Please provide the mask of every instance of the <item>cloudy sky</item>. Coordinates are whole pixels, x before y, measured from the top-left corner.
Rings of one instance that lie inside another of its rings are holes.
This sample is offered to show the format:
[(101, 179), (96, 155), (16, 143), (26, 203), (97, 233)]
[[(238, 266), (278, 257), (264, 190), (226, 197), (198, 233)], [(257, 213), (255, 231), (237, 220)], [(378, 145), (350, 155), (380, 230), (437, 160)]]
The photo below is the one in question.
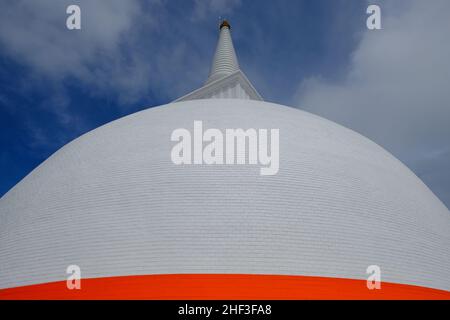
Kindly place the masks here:
[[(450, 30), (450, 0), (390, 0), (366, 2), (361, 0), (248, 1), (242, 0), (145, 1), (133, 0), (26, 0), (0, 1), (0, 197), (33, 169), (62, 146), (80, 135), (103, 124), (139, 110), (166, 103), (200, 86), (207, 77), (216, 42), (220, 17), (229, 19), (232, 25), (232, 34), (241, 67), (266, 100), (296, 107), (317, 114), (360, 132), (390, 151), (416, 173), (446, 205), (450, 207), (450, 46), (448, 39)], [(382, 30), (371, 31), (366, 28), (367, 4), (379, 4), (382, 10)], [(75, 3), (81, 7), (82, 30), (70, 31), (66, 28), (66, 7)]]

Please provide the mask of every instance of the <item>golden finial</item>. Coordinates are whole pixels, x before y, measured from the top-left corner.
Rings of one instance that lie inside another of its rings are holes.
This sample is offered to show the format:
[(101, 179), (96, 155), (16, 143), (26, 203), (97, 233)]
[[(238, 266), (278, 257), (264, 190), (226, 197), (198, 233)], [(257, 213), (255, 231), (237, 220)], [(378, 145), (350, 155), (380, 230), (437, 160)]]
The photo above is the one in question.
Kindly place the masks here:
[(218, 29), (222, 29), (224, 27), (228, 27), (228, 29), (231, 29), (231, 27), (227, 20), (223, 20), (221, 24), (220, 23), (220, 28)]

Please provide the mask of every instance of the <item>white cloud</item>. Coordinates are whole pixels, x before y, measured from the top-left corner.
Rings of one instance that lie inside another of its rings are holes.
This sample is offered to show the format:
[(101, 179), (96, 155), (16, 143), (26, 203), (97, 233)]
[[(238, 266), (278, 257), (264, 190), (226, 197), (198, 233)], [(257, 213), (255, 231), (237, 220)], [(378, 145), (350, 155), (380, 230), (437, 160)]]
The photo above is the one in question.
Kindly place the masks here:
[[(148, 33), (157, 27), (158, 15), (150, 10), (145, 13), (139, 0), (123, 1), (119, 0), (99, 1), (80, 0), (76, 1), (63, 0), (59, 1), (50, 0), (30, 1), (17, 0), (4, 6), (0, 12), (0, 42), (4, 52), (20, 63), (30, 67), (36, 79), (60, 82), (70, 78), (79, 81), (91, 88), (91, 92), (114, 91), (122, 98), (134, 100), (148, 90), (151, 79), (151, 59), (142, 59), (138, 50), (135, 55), (122, 48), (139, 48), (139, 40), (137, 36), (138, 27), (146, 26)], [(66, 7), (71, 4), (78, 4), (81, 8), (81, 30), (67, 30), (66, 25)], [(147, 6), (158, 5), (160, 1), (150, 1)]]
[[(76, 87), (89, 97), (98, 97), (121, 108), (123, 113), (138, 100), (147, 100), (148, 107), (153, 105), (152, 96), (167, 102), (188, 92), (203, 82), (210, 64), (205, 62), (206, 49), (201, 51), (196, 40), (211, 34), (210, 30), (197, 28), (201, 20), (210, 14), (229, 13), (239, 4), (239, 0), (223, 0), (201, 1), (191, 4), (183, 2), (179, 3), (180, 11), (187, 11), (181, 18), (173, 18), (181, 13), (176, 10), (168, 12), (172, 4), (162, 0), (41, 0), (37, 1), (15, 0), (3, 5), (0, 11), (0, 54), (27, 68), (18, 68), (22, 73), (13, 77), (21, 83), (12, 89), (15, 94), (26, 97), (37, 92), (44, 95), (42, 102), (26, 104), (21, 109), (35, 109), (29, 113), (25, 110), (20, 111), (23, 117), (34, 112), (50, 112), (63, 130), (70, 130), (79, 134), (89, 129), (89, 115), (83, 114), (71, 102), (71, 88)], [(66, 7), (75, 3), (81, 7), (81, 30), (67, 30), (66, 25)], [(43, 145), (47, 131), (41, 129), (47, 125), (30, 118), (25, 127), (37, 141), (37, 145)], [(196, 32), (189, 32), (185, 27), (191, 16), (196, 18), (191, 23)], [(55, 137), (48, 135), (49, 145)], [(6, 99), (0, 95), (0, 102)], [(8, 112), (15, 112), (10, 107)]]
[[(450, 41), (448, 41), (450, 26), (448, 15), (450, 11), (450, 2), (445, 0), (427, 1), (416, 0), (401, 3), (381, 2), (382, 14), (382, 31), (366, 31), (353, 55), (346, 76), (338, 82), (327, 81), (326, 75), (312, 77), (302, 82), (297, 93), (297, 105), (301, 108), (323, 116), (358, 131), (391, 151), (420, 175), (426, 171), (422, 178), (432, 187), (439, 182), (432, 177), (438, 177), (439, 173), (450, 172)], [(450, 204), (450, 180), (444, 184), (440, 181), (438, 191), (440, 197)]]
[[(21, 64), (28, 66), (34, 74), (28, 79), (39, 82), (52, 81), (52, 85), (61, 87), (66, 79), (78, 81), (91, 95), (116, 95), (123, 106), (145, 97), (151, 90), (158, 93), (158, 97), (175, 98), (177, 94), (184, 94), (190, 86), (189, 81), (201, 84), (204, 79), (192, 74), (192, 70), (202, 70), (209, 67), (198, 54), (193, 54), (191, 34), (180, 35), (180, 29), (186, 30), (185, 23), (173, 19), (162, 0), (129, 0), (125, 1), (119, 0), (94, 1), (90, 0), (46, 0), (34, 1), (19, 0), (7, 3), (0, 11), (0, 47), (3, 54), (7, 54)], [(240, 4), (240, 0), (220, 0), (200, 1), (194, 0), (194, 6), (185, 18), (192, 17), (193, 24), (211, 15), (229, 14)], [(66, 7), (71, 4), (78, 4), (81, 9), (81, 30), (67, 30), (66, 25)], [(182, 74), (186, 76), (181, 83), (176, 74)], [(183, 3), (188, 8), (189, 4)]]

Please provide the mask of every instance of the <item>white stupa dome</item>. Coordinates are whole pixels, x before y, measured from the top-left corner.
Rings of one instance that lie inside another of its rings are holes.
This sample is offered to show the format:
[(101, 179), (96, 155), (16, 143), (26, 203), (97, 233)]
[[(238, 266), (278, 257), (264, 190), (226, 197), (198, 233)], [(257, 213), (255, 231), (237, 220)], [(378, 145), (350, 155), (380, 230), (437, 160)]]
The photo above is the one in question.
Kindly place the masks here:
[[(67, 144), (29, 174), (0, 200), (0, 289), (65, 280), (67, 265), (80, 265), (84, 278), (161, 274), (247, 274), (296, 275), (354, 279), (367, 279), (366, 268), (370, 265), (380, 265), (383, 281), (450, 291), (450, 212), (424, 184), (403, 164), (375, 143), (349, 129), (309, 113), (284, 106), (251, 99), (198, 99), (173, 103), (139, 112), (104, 125)], [(270, 128), (279, 128), (279, 173), (271, 176), (260, 176), (260, 165), (175, 165), (171, 160), (171, 133), (177, 128), (191, 129), (196, 120), (202, 120), (205, 128)]]

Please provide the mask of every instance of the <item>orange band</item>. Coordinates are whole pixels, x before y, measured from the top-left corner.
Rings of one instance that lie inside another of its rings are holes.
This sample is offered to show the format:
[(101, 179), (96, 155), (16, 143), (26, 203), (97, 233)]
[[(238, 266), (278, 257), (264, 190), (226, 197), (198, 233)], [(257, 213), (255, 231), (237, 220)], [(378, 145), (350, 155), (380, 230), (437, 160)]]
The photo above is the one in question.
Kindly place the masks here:
[(82, 279), (80, 290), (67, 290), (66, 282), (62, 281), (5, 289), (0, 290), (0, 299), (40, 299), (44, 300), (51, 299), (130, 299), (185, 300), (258, 300), (337, 299), (341, 300), (352, 299), (427, 299), (450, 300), (450, 292), (417, 286), (382, 282), (381, 289), (369, 290), (364, 280), (302, 276), (268, 275), (205, 274), (177, 274), (173, 275), (156, 275), (128, 276)]

